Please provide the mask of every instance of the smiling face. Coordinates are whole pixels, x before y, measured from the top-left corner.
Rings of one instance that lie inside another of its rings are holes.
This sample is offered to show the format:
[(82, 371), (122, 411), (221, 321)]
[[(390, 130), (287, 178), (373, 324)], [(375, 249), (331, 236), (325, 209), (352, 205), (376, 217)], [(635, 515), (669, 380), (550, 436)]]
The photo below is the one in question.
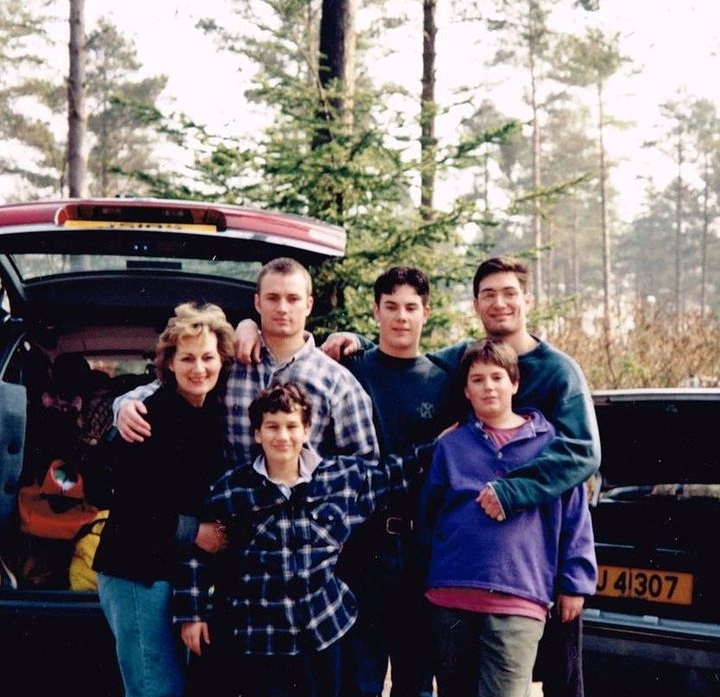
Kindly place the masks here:
[(490, 336), (507, 339), (524, 334), (527, 330), (527, 314), (532, 305), (531, 295), (523, 290), (516, 274), (512, 272), (504, 272), (492, 273), (481, 280), (477, 294), (474, 300), (474, 308), (486, 331)]
[(168, 367), (174, 374), (177, 385), (177, 391), (182, 397), (195, 406), (202, 406), (207, 395), (217, 384), (222, 366), (221, 356), (218, 350), (218, 343), (217, 336), (214, 332), (206, 331), (196, 336), (183, 336), (178, 339), (175, 352), (169, 362)]
[(298, 406), (289, 412), (281, 411), (263, 413), (261, 426), (255, 429), (254, 435), (256, 443), (260, 445), (264, 453), (268, 469), (271, 473), (285, 471), (289, 468), (294, 468), (298, 467), (301, 450), (309, 435), (309, 427), (303, 423), (302, 410)]
[(477, 418), (491, 424), (499, 423), (512, 412), (512, 397), (517, 392), (519, 383), (512, 381), (506, 369), (496, 364), (482, 361), (477, 361), (470, 366), (464, 390), (465, 395), (469, 401)]
[(382, 294), (378, 303), (374, 304), (373, 313), (375, 318), (379, 325), (379, 347), (385, 353), (392, 356), (403, 358), (418, 356), (421, 334), (429, 313), (429, 307), (425, 304), (415, 288), (408, 284), (396, 286), (391, 294)]

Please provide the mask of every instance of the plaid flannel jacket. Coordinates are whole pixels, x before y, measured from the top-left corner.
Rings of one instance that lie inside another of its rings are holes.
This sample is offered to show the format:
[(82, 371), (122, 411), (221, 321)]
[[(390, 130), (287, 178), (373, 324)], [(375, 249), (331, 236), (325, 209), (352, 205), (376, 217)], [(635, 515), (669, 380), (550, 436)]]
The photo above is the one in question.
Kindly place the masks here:
[(305, 650), (322, 650), (341, 637), (354, 623), (357, 611), (355, 599), (348, 587), (334, 572), (339, 552), (354, 527), (364, 521), (388, 491), (407, 487), (402, 460), (393, 456), (383, 464), (347, 456), (320, 459), (314, 452), (303, 451), (303, 459), (312, 458), (313, 473), (310, 482), (295, 484), (288, 499), (279, 487), (251, 467), (237, 468), (223, 476), (216, 484), (208, 500), (208, 515), (227, 524), (230, 543), (228, 550), (216, 556), (195, 556), (185, 562), (174, 596), (174, 622), (212, 621), (213, 610), (221, 621), (230, 623), (242, 653), (254, 655), (293, 655)]

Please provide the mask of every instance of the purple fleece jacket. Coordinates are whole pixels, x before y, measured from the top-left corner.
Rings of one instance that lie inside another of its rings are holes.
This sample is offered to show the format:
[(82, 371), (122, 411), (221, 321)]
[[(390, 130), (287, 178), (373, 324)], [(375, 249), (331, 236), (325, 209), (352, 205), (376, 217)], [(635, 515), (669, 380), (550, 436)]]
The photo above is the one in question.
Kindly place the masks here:
[(590, 515), (584, 486), (580, 485), (560, 498), (525, 511), (503, 522), (497, 522), (487, 516), (475, 500), (483, 486), (535, 457), (554, 436), (554, 428), (536, 409), (522, 411), (532, 419), (520, 429), (513, 440), (498, 449), (484, 430), (481, 422), (473, 417), (463, 426), (440, 438), (424, 488), (420, 522), (421, 533), (430, 546), (430, 564), (427, 586), (478, 588), (512, 594), (550, 607), (557, 593), (588, 596), (595, 592), (597, 572)]

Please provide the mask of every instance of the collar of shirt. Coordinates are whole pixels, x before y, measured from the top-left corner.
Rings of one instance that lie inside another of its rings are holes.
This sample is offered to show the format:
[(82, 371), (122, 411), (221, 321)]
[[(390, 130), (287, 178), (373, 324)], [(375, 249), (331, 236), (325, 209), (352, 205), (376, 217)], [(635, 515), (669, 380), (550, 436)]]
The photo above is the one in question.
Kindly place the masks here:
[[(311, 351), (315, 349), (315, 344), (313, 335), (309, 331), (304, 331), (303, 336), (304, 343), (302, 347), (289, 359), (279, 366), (290, 364), (303, 354)], [(273, 354), (265, 342), (261, 333), (261, 340), (262, 358), (271, 364), (277, 364), (278, 362)]]
[[(313, 473), (320, 463), (322, 458), (314, 451), (306, 447), (300, 452), (299, 473), (298, 478), (293, 486), (304, 482), (306, 483), (311, 481)], [(286, 498), (289, 499), (291, 495), (291, 487), (284, 483), (272, 480), (268, 473), (264, 454), (255, 459), (253, 463), (253, 469), (268, 480), (278, 487)]]

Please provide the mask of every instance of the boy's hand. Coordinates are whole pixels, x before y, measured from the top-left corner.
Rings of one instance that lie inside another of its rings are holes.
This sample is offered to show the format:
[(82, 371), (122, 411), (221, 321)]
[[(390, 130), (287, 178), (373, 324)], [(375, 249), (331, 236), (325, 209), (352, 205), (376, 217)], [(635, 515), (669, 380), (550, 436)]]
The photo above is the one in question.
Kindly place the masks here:
[(488, 516), (499, 522), (504, 521), (506, 517), (504, 511), (500, 502), (491, 486), (488, 483), (481, 491), (476, 500), (476, 501), (483, 509)]
[(126, 400), (120, 406), (117, 416), (117, 429), (123, 439), (129, 442), (142, 442), (151, 435), (151, 431), (150, 426), (143, 416), (147, 415), (147, 409), (143, 402), (139, 400)]
[(572, 621), (577, 618), (580, 614), (584, 605), (584, 596), (572, 596), (559, 594), (556, 603), (556, 613), (562, 623), (567, 623)]
[(328, 336), (324, 343), (319, 348), (333, 359), (339, 362), (344, 355), (349, 355), (361, 350), (361, 345), (353, 333), (349, 332), (334, 332)]
[(261, 342), (259, 328), (253, 319), (245, 319), (238, 323), (234, 333), (235, 358), (241, 363), (247, 365), (260, 362)]
[(183, 642), (187, 648), (198, 656), (202, 655), (202, 644), (210, 645), (210, 636), (207, 622), (186, 622), (181, 625), (181, 637)]

